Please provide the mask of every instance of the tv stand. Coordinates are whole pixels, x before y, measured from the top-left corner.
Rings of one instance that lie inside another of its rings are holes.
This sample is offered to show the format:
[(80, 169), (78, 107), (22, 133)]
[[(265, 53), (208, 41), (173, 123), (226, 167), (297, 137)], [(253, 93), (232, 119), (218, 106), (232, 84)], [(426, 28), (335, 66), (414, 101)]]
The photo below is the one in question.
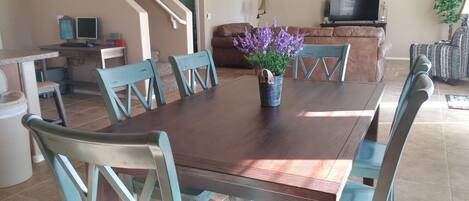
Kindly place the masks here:
[(386, 30), (387, 22), (379, 21), (338, 21), (336, 22), (330, 22), (324, 23), (324, 22), (319, 25), (322, 27), (329, 27), (348, 26), (366, 26), (375, 27), (379, 27), (383, 28), (386, 33)]

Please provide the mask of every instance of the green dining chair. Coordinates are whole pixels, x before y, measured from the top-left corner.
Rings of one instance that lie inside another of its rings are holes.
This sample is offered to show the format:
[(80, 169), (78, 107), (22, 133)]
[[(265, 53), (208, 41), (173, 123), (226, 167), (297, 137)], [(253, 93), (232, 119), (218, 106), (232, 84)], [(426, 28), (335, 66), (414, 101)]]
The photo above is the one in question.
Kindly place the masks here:
[(395, 120), (394, 127), (391, 131), (390, 140), (384, 152), (384, 156), (379, 173), (377, 184), (375, 188), (362, 184), (351, 181), (348, 181), (345, 186), (341, 196), (340, 201), (390, 201), (394, 199), (393, 190), (393, 183), (403, 150), (410, 130), (414, 120), (421, 106), (433, 93), (434, 88), (433, 83), (427, 73), (419, 73), (413, 80), (406, 95), (402, 99), (401, 109), (397, 113), (397, 117)]
[[(385, 152), (387, 145), (378, 143), (368, 140), (364, 140), (360, 147), (359, 151), (353, 163), (353, 166), (351, 174), (353, 176), (368, 178), (373, 179), (377, 179), (381, 168)], [(409, 95), (409, 91), (416, 77), (422, 74), (428, 74), (431, 67), (431, 63), (424, 55), (420, 55), (417, 60), (410, 70), (402, 90), (395, 113), (393, 121), (391, 125), (391, 134), (396, 128), (396, 123), (403, 108), (404, 102), (408, 95)]]
[[(121, 134), (107, 133), (100, 133), (81, 131), (54, 125), (43, 120), (39, 116), (28, 114), (23, 117), (23, 123), (31, 132), (52, 172), (63, 200), (68, 201), (80, 201), (84, 200), (95, 201), (97, 197), (99, 175), (103, 176), (121, 200), (130, 201), (137, 200), (112, 169), (115, 168), (138, 169), (148, 170), (143, 189), (138, 200), (149, 201), (152, 197), (154, 185), (158, 183), (162, 201), (181, 201), (181, 195), (174, 161), (168, 136), (165, 132), (159, 131), (144, 133)], [(86, 183), (82, 180), (69, 159), (88, 163), (87, 179)]]
[[(122, 114), (127, 118), (131, 118), (132, 114), (132, 92), (147, 111), (152, 110), (153, 95), (155, 95), (157, 106), (161, 106), (166, 104), (163, 88), (159, 73), (153, 60), (149, 59), (140, 63), (105, 69), (97, 69), (99, 86), (104, 97), (106, 108), (110, 117), (111, 123), (116, 123), (122, 120)], [(136, 84), (141, 81), (145, 81), (148, 80), (148, 89), (146, 98), (142, 95), (141, 91), (137, 88)], [(115, 90), (121, 88), (127, 89), (125, 94), (126, 104), (124, 105)]]
[[(345, 81), (346, 66), (350, 49), (350, 44), (338, 45), (315, 45), (305, 44), (302, 51), (296, 56), (292, 71), (293, 79), (298, 79), (298, 68), (299, 64), (303, 73), (303, 79), (310, 79), (313, 74), (318, 68), (321, 63), (323, 73), (324, 73), (326, 80), (332, 80), (336, 71), (338, 71), (338, 80), (341, 82)], [(329, 58), (336, 58), (337, 60), (332, 69), (332, 71), (325, 60)], [(312, 58), (316, 60), (307, 69), (304, 59), (306, 58)]]
[[(127, 118), (131, 118), (132, 114), (132, 93), (133, 91), (138, 100), (148, 112), (152, 109), (153, 95), (155, 95), (157, 106), (162, 106), (166, 104), (162, 83), (154, 61), (149, 59), (144, 62), (106, 69), (98, 69), (99, 85), (104, 97), (106, 107), (112, 123), (116, 123), (122, 120), (122, 113)], [(183, 189), (182, 194), (183, 201), (208, 201), (212, 194), (211, 192), (197, 189)], [(142, 188), (144, 184), (142, 178), (126, 175), (124, 181), (128, 188), (136, 192), (142, 191)], [(145, 98), (136, 86), (137, 82), (147, 80), (149, 81), (148, 96)], [(114, 89), (124, 87), (126, 88), (126, 106), (122, 103), (118, 95), (116, 93)], [(153, 190), (158, 191), (158, 187)]]
[[(195, 94), (196, 90), (196, 79), (204, 91), (205, 90), (209, 89), (210, 85), (213, 87), (219, 84), (216, 70), (211, 53), (207, 50), (196, 53), (187, 55), (177, 56), (170, 56), (169, 60), (172, 66), (177, 82), (181, 97), (189, 96)], [(204, 78), (200, 75), (199, 70), (205, 70), (205, 76)], [(189, 80), (186, 76), (188, 72)]]

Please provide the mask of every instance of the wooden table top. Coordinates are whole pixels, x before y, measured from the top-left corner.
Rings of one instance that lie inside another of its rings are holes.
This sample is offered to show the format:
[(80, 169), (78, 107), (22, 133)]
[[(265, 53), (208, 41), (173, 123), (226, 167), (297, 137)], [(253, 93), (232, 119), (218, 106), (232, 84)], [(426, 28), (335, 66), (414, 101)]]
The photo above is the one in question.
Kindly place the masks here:
[[(255, 192), (259, 190), (270, 192), (279, 192), (289, 200), (337, 200), (350, 173), (354, 156), (370, 125), (383, 93), (384, 83), (342, 83), (333, 82), (284, 80), (282, 103), (279, 108), (264, 108), (260, 106), (257, 78), (253, 76), (246, 76), (226, 84), (142, 114), (131, 119), (101, 130), (105, 132), (146, 132), (152, 130), (164, 130), (169, 134), (180, 180), (186, 181), (192, 186), (224, 193), (236, 193), (236, 185), (247, 186)], [(188, 176), (190, 171), (199, 176), (202, 182), (180, 178)], [(229, 182), (217, 182), (216, 177), (231, 178)], [(280, 197), (271, 197), (267, 200), (276, 200)]]
[(56, 52), (47, 51), (31, 50), (0, 50), (0, 65), (3, 65), (21, 63), (31, 61), (40, 60), (49, 58), (58, 57), (60, 53)]

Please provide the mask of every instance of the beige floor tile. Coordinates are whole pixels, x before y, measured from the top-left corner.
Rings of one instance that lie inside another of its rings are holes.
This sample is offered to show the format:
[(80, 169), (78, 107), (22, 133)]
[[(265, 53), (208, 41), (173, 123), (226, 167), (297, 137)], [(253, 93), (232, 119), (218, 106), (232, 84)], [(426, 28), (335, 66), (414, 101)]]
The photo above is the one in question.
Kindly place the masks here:
[[(469, 162), (468, 158), (469, 154), (469, 149), (447, 148), (447, 153), (448, 163), (449, 167), (460, 167), (469, 168)], [(467, 188), (469, 189), (469, 185)]]
[(465, 121), (469, 121), (469, 110), (462, 110), (448, 109), (444, 109), (442, 113), (443, 114), (442, 117), (445, 122), (451, 123)]
[(450, 166), (449, 169), (450, 180), (451, 186), (452, 187), (454, 188), (465, 189), (469, 190), (469, 181), (468, 177), (469, 173), (469, 168), (465, 167), (457, 166)]
[(451, 201), (451, 195), (449, 186), (444, 186), (436, 184), (427, 184), (405, 181), (401, 180), (397, 180), (396, 183), (395, 201)]
[(469, 191), (468, 189), (464, 189), (454, 188), (452, 190), (452, 196), (453, 200), (451, 201), (469, 201)]
[(468, 123), (464, 123), (460, 124), (446, 124), (443, 126), (443, 130), (447, 147), (449, 147), (455, 149), (469, 149), (469, 128)]
[(444, 143), (440, 128), (438, 126), (414, 126), (413, 133), (405, 147), (399, 168), (397, 176), (399, 179), (409, 181), (449, 186), (447, 161)]

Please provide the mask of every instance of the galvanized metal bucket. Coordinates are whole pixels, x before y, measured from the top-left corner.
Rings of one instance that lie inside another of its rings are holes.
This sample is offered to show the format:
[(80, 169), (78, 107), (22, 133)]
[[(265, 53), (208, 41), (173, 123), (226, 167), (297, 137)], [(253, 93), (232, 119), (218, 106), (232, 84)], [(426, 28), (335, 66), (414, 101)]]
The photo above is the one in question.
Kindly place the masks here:
[(268, 70), (264, 69), (260, 71), (259, 76), (259, 89), (261, 102), (261, 106), (264, 107), (275, 107), (279, 106), (281, 102), (281, 98), (283, 82), (283, 76), (273, 76), (273, 74)]

